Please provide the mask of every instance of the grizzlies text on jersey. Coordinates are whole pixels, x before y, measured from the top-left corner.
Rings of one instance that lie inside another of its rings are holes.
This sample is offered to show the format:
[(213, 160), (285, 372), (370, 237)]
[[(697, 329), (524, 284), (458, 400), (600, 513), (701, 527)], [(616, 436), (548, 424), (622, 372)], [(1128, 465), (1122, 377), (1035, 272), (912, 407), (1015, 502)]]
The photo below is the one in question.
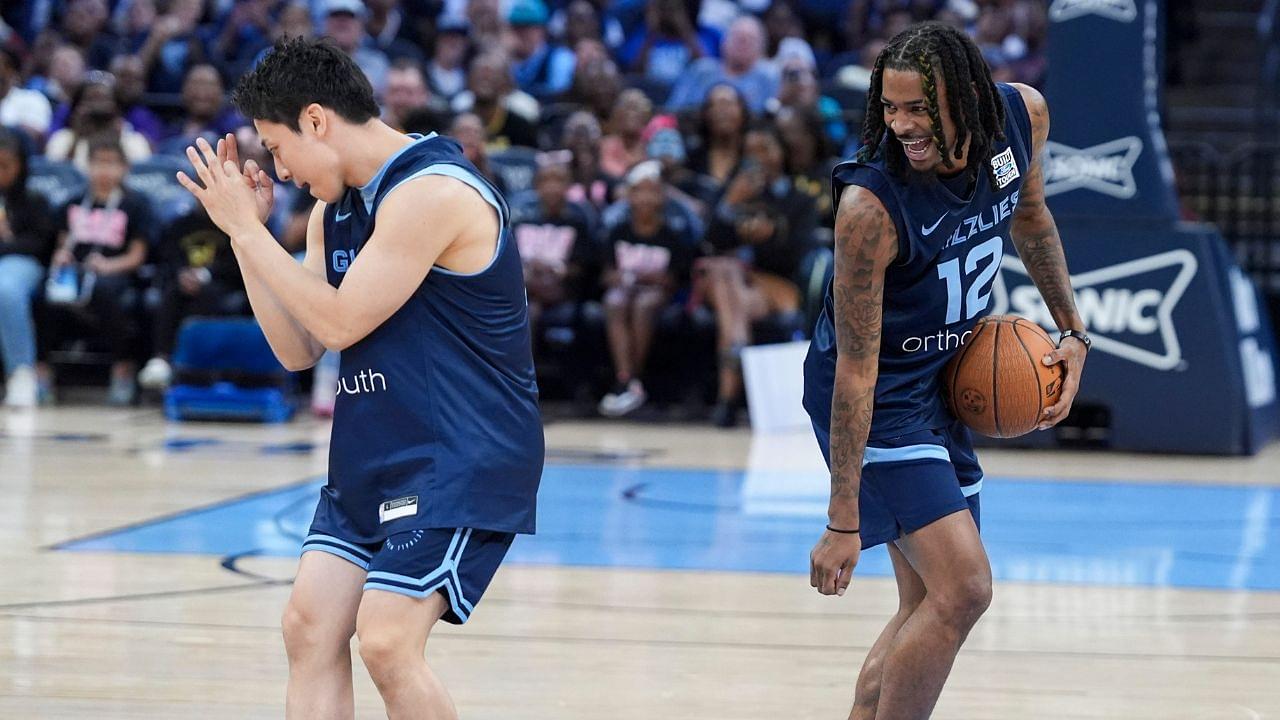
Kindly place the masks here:
[[(833, 170), (833, 190), (837, 199), (844, 188), (856, 184), (876, 194), (894, 222), (898, 236), (898, 257), (886, 270), (883, 299), (883, 325), (870, 440), (946, 427), (955, 421), (943, 403), (939, 376), (942, 368), (972, 330), (977, 320), (990, 312), (990, 297), (1032, 152), (1030, 118), (1017, 88), (1004, 84), (996, 84), (1006, 108), (1005, 143), (996, 141), (989, 164), (996, 181), (994, 188), (986, 171), (979, 173), (970, 197), (958, 197), (947, 183), (933, 176), (894, 177), (887, 169), (882, 157), (872, 162), (846, 161)], [(824, 304), (805, 363), (804, 406), (820, 434), (829, 434), (836, 356), (832, 286), (828, 284)], [(899, 142), (889, 132), (883, 142)]]

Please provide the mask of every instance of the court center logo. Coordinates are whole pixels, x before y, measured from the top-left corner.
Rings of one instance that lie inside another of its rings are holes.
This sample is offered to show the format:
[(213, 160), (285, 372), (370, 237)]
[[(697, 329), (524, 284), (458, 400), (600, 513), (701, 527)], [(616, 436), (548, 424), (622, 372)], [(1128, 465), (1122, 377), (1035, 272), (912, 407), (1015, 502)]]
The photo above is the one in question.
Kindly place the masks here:
[[(1093, 340), (1093, 348), (1155, 370), (1166, 371), (1181, 369), (1185, 365), (1172, 313), (1198, 270), (1198, 261), (1190, 251), (1179, 249), (1071, 276), (1071, 282), (1075, 290), (1077, 307)], [(1057, 331), (1052, 316), (1021, 262), (1005, 255), (993, 288), (994, 314), (1011, 313), (1025, 317), (1052, 331)], [(1164, 284), (1155, 280), (1169, 278)]]
[(1133, 171), (1136, 162), (1143, 149), (1143, 141), (1135, 136), (1128, 136), (1080, 150), (1051, 141), (1045, 143), (1045, 193), (1047, 197), (1078, 189), (1090, 190), (1119, 199), (1128, 199), (1136, 195), (1137, 189)]
[(1048, 13), (1051, 22), (1062, 22), (1089, 15), (1098, 15), (1113, 20), (1126, 23), (1134, 21), (1138, 14), (1136, 0), (1054, 0), (1050, 6)]

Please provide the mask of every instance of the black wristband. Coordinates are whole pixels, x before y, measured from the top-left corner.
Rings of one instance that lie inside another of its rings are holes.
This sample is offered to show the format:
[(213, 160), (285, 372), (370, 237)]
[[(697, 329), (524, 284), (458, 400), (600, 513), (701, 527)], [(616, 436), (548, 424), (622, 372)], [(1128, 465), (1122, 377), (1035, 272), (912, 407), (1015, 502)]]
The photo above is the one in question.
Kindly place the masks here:
[(828, 531), (840, 534), (858, 534), (860, 529), (845, 530), (834, 528), (829, 524), (825, 526)]

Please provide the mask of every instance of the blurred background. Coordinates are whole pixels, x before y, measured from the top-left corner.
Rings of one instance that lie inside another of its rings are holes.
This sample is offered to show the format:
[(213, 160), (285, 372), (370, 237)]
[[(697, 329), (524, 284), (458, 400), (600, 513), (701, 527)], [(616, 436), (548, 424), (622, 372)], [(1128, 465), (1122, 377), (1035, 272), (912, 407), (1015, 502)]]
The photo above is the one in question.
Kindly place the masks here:
[[(1280, 80), (1274, 2), (1173, 2), (1147, 20), (1133, 1), (1043, 0), (601, 1), (253, 0), (80, 0), (6, 3), (0, 34), (0, 122), (12, 131), (0, 156), (15, 164), (5, 182), (9, 242), (0, 246), (0, 308), (9, 405), (47, 404), (73, 397), (122, 405), (157, 402), (173, 383), (179, 332), (187, 318), (250, 315), (229, 245), (172, 179), (193, 139), (236, 133), (242, 148), (270, 166), (252, 127), (226, 100), (239, 75), (282, 35), (329, 36), (365, 70), (389, 123), (408, 132), (450, 134), (507, 195), (526, 268), (540, 382), (549, 414), (745, 424), (744, 348), (804, 340), (812, 327), (832, 265), (830, 168), (858, 148), (870, 66), (888, 38), (915, 22), (935, 20), (961, 27), (975, 39), (998, 81), (1027, 83), (1046, 91), (1055, 121), (1049, 157), (1062, 181), (1048, 187), (1075, 273), (1087, 271), (1101, 252), (1112, 266), (1125, 260), (1084, 221), (1103, 218), (1113, 232), (1137, 219), (1120, 243), (1153, 252), (1177, 245), (1154, 235), (1152, 222), (1204, 221), (1225, 240), (1225, 257), (1262, 291), (1258, 326), (1280, 314), (1277, 84)], [(1184, 360), (1176, 334), (1152, 326), (1159, 303), (1117, 306), (1116, 292), (1140, 293), (1125, 284), (1080, 299), (1105, 356), (1114, 342), (1166, 360), (1165, 372)], [(1088, 397), (1054, 442), (1137, 447), (1113, 398)], [(281, 184), (270, 228), (286, 249), (302, 252), (310, 196)], [(742, 262), (768, 284), (768, 308), (745, 307), (724, 260)], [(1235, 419), (1231, 439), (1194, 449), (1238, 453), (1271, 433)], [(327, 414), (336, 378), (332, 360), (315, 373), (313, 411)], [(92, 143), (115, 140), (117, 164), (104, 160), (100, 191), (91, 193)], [(624, 289), (646, 272), (658, 291), (638, 302)], [(1245, 373), (1242, 362), (1216, 357), (1207, 376)], [(1152, 367), (1123, 362), (1099, 372), (1127, 379)], [(194, 357), (178, 370), (178, 385), (210, 369)], [(659, 265), (618, 247), (665, 247)], [(1232, 277), (1199, 259), (1196, 276)], [(1229, 316), (1169, 320), (1227, 325)], [(313, 387), (310, 373), (297, 377), (292, 393)], [(1178, 316), (1197, 302), (1190, 296), (1170, 308)]]

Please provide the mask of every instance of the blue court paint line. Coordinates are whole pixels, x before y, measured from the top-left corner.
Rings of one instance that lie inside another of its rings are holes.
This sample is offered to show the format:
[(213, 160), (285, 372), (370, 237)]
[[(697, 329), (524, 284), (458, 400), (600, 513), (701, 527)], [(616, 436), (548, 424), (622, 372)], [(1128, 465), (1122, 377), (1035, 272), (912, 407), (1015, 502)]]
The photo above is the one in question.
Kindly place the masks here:
[[(996, 579), (1088, 584), (1280, 590), (1280, 488), (1078, 481), (987, 477), (982, 494), (983, 533)], [(537, 536), (518, 538), (508, 560), (519, 564), (807, 573), (808, 553), (821, 530), (826, 499), (803, 493), (769, 502), (743, 503), (744, 474), (738, 471), (549, 465), (542, 480)], [(60, 545), (64, 550), (211, 554), (220, 556), (252, 550), (281, 557), (296, 556), (309, 525), (321, 483), (313, 482), (256, 494)], [(858, 574), (891, 575), (887, 553), (881, 547), (862, 554)], [(814, 487), (812, 480), (796, 475), (796, 488)]]

